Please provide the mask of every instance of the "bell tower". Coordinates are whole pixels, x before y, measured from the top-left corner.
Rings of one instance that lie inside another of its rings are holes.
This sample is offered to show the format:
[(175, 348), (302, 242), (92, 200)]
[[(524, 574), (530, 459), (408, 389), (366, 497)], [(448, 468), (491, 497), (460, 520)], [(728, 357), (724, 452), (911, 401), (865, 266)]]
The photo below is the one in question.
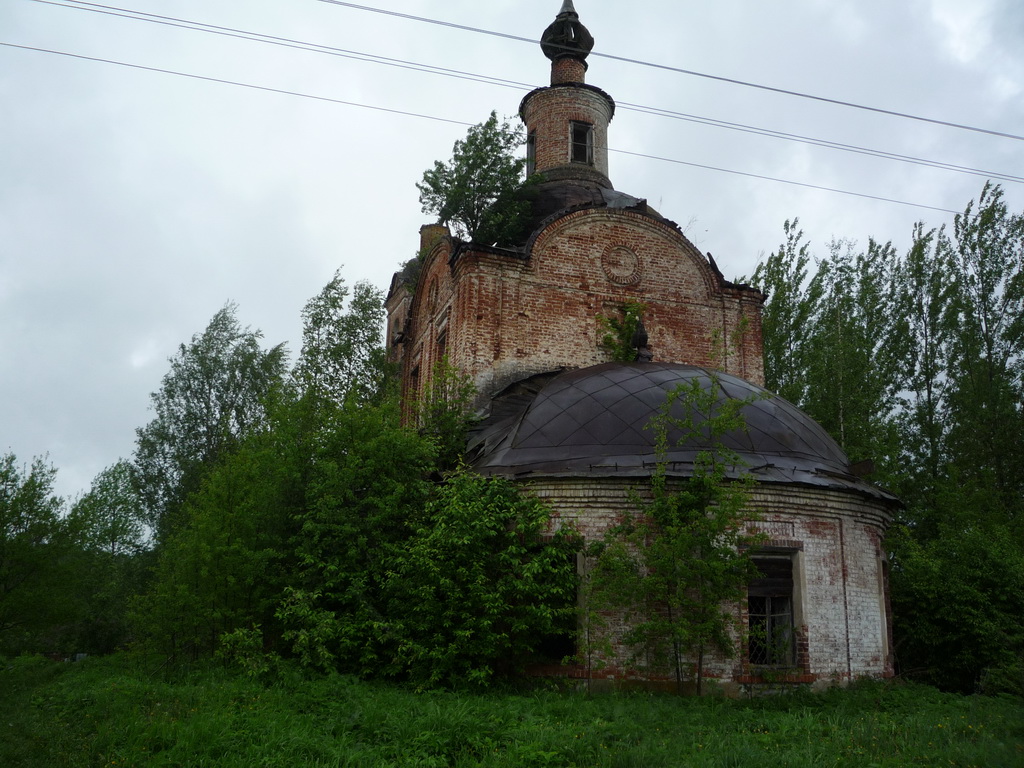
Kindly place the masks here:
[(551, 60), (551, 86), (531, 91), (520, 104), (520, 116), (527, 127), (529, 170), (542, 175), (548, 181), (576, 180), (594, 182), (605, 188), (613, 188), (608, 176), (607, 134), (615, 106), (611, 97), (603, 91), (585, 83), (586, 60), (594, 45), (594, 38), (581, 22), (571, 0), (565, 1), (559, 14), (543, 33), (540, 46), (546, 57)]

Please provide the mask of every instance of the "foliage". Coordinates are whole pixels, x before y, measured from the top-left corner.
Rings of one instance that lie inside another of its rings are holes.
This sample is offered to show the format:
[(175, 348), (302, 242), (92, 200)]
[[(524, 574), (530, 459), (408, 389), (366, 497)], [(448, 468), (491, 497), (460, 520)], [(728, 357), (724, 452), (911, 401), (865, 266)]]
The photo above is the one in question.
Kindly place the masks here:
[(816, 272), (808, 278), (809, 251), (795, 222), (786, 222), (787, 243), (758, 267), (752, 280), (768, 294), (763, 329), (767, 386), (806, 410), (833, 435), (854, 462), (873, 459), (886, 470), (893, 466), (898, 452), (894, 416), (898, 403), (907, 337), (899, 331), (894, 290), (896, 260), (893, 246), (869, 240), (867, 250), (859, 250), (849, 241), (832, 241), (829, 256), (818, 261)]
[(240, 670), (248, 677), (255, 678), (266, 676), (277, 666), (275, 658), (264, 651), (264, 637), (260, 627), (259, 626), (241, 627), (231, 632), (223, 633), (220, 637), (220, 644), (216, 656), (230, 666)]
[(919, 223), (914, 229), (912, 245), (902, 262), (897, 265), (896, 300), (897, 331), (906, 339), (902, 401), (896, 417), (901, 441), (901, 464), (904, 468), (898, 485), (914, 509), (912, 513), (918, 537), (930, 538), (938, 533), (939, 502), (947, 464), (946, 441), (948, 434), (946, 411), (950, 342), (957, 329), (947, 319), (956, 289), (951, 258), (951, 246), (944, 230), (927, 230)]
[(451, 226), (457, 236), (487, 245), (513, 243), (520, 237), (524, 216), (528, 211), (528, 203), (516, 195), (523, 184), (523, 173), (527, 161), (515, 155), (524, 142), (521, 129), (499, 119), (493, 111), (486, 121), (469, 129), (465, 139), (455, 141), (451, 160), (446, 163), (435, 161), (434, 166), (424, 172), (422, 181), (416, 184), (424, 213), (436, 215), (440, 223)]
[(13, 452), (0, 456), (0, 651), (58, 651), (54, 630), (78, 616), (73, 591), (67, 586), (74, 583), (74, 557), (79, 548), (81, 532), (64, 514), (64, 501), (53, 494), (56, 470), (39, 457), (27, 466), (20, 466)]
[(287, 574), (297, 560), (287, 545), (293, 534), (301, 446), (287, 412), (279, 411), (273, 415), (270, 430), (250, 436), (238, 450), (209, 472), (199, 489), (188, 498), (183, 511), (184, 523), (169, 536), (160, 554), (152, 585), (135, 605), (135, 624), (149, 646), (172, 655), (184, 653), (191, 657), (217, 650), (222, 635), (256, 623), (265, 626), (271, 638), (276, 634), (273, 613)]
[(892, 538), (898, 570), (892, 581), (892, 608), (899, 618), (898, 651), (906, 675), (953, 690), (974, 691), (986, 677), (990, 689), (996, 685), (995, 679), (1019, 671), (1024, 660), (1024, 630), (1019, 619), (1024, 613), (1024, 548), (1007, 529), (986, 529), (948, 530), (926, 542), (917, 542), (906, 528), (899, 528)]
[(155, 418), (145, 427), (138, 429), (134, 464), (140, 495), (159, 544), (163, 543), (180, 522), (180, 511), (187, 497), (197, 490), (209, 469), (237, 448), (243, 438), (266, 425), (266, 397), (283, 382), (286, 354), (282, 344), (265, 351), (260, 346), (261, 333), (240, 327), (234, 304), (228, 304), (216, 313), (203, 333), (193, 336), (191, 344), (181, 344), (158, 391), (150, 395)]
[(128, 461), (121, 460), (99, 472), (88, 491), (72, 505), (72, 515), (82, 518), (85, 524), (86, 545), (93, 550), (102, 552), (111, 557), (135, 555), (146, 546), (146, 530), (142, 505), (135, 488), (132, 466)]
[[(376, 407), (343, 406), (321, 412), (307, 479), (304, 505), (296, 514), (297, 531), (292, 541), (297, 559), (297, 572), (289, 582), (293, 589), (277, 611), (295, 651), (322, 666), (330, 659), (335, 668), (364, 675), (378, 673), (387, 639), (378, 630), (387, 613), (381, 586), (394, 569), (395, 552), (407, 539), (432, 490), (426, 479), (433, 468), (434, 446), (401, 424), (398, 406), (392, 403)], [(325, 616), (335, 624), (329, 633), (323, 632)], [(310, 632), (322, 646), (312, 650)]]
[(751, 282), (769, 295), (762, 313), (762, 329), (765, 377), (770, 388), (789, 401), (797, 404), (804, 403), (808, 387), (807, 361), (809, 342), (807, 331), (814, 307), (808, 295), (808, 267), (810, 260), (809, 245), (804, 242), (798, 219), (784, 222), (786, 242), (766, 260), (758, 264)]
[[(659, 461), (652, 477), (650, 499), (636, 498), (637, 511), (624, 513), (621, 521), (590, 551), (594, 559), (588, 578), (588, 608), (592, 612), (623, 610), (629, 627), (622, 639), (636, 649), (634, 662), (657, 669), (666, 667), (674, 672), (678, 689), (682, 691), (688, 661), (693, 663), (693, 678), (699, 695), (702, 691), (704, 656), (713, 650), (730, 657), (735, 651), (738, 628), (734, 608), (755, 570), (746, 550), (756, 540), (745, 532), (750, 483), (745, 475), (738, 480), (727, 479), (738, 470), (740, 458), (721, 443), (724, 435), (745, 428), (742, 410), (751, 400), (724, 397), (718, 379), (712, 374), (706, 382), (697, 378), (672, 390), (649, 427), (655, 431)], [(670, 480), (666, 461), (671, 435), (678, 445), (707, 444), (695, 459), (692, 477)]]
[(440, 472), (453, 470), (460, 466), (465, 449), (469, 430), (475, 421), (471, 406), (477, 391), (470, 378), (451, 365), (446, 358), (442, 358), (433, 367), (425, 395), (421, 401), (416, 404), (417, 418), (421, 433), (436, 445), (436, 462)]
[(55, 664), (36, 658), (18, 658), (0, 667), (0, 721), (5, 729), (0, 744), (0, 764), (30, 768), (142, 765), (218, 765), (224, 768), (341, 765), (362, 768), (389, 766), (452, 766), (495, 768), (554, 766), (742, 768), (775, 764), (804, 768), (847, 765), (898, 768), (909, 765), (1017, 767), (1024, 748), (1024, 708), (1019, 699), (941, 694), (925, 686), (863, 683), (822, 694), (781, 695), (751, 701), (618, 695), (588, 696), (539, 691), (526, 694), (446, 692), (414, 693), (398, 687), (359, 682), (341, 675), (300, 676), (285, 667), (278, 675), (253, 677), (215, 667), (155, 671), (159, 660), (116, 657), (77, 664)]
[(634, 300), (626, 302), (622, 305), (622, 318), (604, 316), (600, 314), (597, 316), (602, 346), (610, 353), (612, 361), (625, 363), (637, 361), (638, 345), (637, 333), (642, 321), (642, 316), (646, 309), (646, 305), (641, 302)]
[(303, 393), (311, 397), (326, 398), (340, 402), (351, 396), (362, 402), (374, 401), (383, 396), (389, 372), (381, 336), (384, 323), (383, 294), (366, 281), (356, 282), (351, 297), (339, 270), (317, 296), (312, 298), (303, 309), (303, 345), (293, 375)]
[(148, 536), (142, 505), (135, 488), (133, 468), (128, 461), (121, 460), (99, 472), (89, 490), (72, 504), (69, 521), (80, 533), (78, 548), (74, 556), (75, 579), (67, 585), (79, 607), (78, 619), (64, 628), (64, 642), (79, 653), (109, 653), (129, 642), (132, 637), (128, 619), (129, 606), (134, 596), (145, 584), (149, 565)]
[(789, 396), (831, 432), (853, 460), (873, 458), (878, 465), (876, 480), (892, 487), (907, 504), (891, 541), (895, 639), (901, 668), (951, 688), (970, 691), (1020, 658), (1019, 637), (1007, 628), (1018, 621), (1019, 610), (995, 572), (1013, 582), (1024, 547), (1021, 501), (1024, 493), (1024, 351), (1024, 215), (1009, 212), (999, 187), (988, 184), (955, 220), (952, 233), (915, 226), (910, 250), (904, 256), (871, 240), (864, 251), (836, 242), (810, 278), (806, 273), (810, 253), (792, 224), (786, 227), (787, 243), (756, 270), (755, 282), (769, 293), (763, 326), (767, 385)]
[(1024, 487), (1024, 443), (1018, 438), (1024, 428), (1024, 241), (1024, 214), (1010, 215), (999, 187), (986, 184), (977, 202), (955, 218), (951, 258), (957, 286), (948, 314), (948, 324), (957, 330), (950, 338), (950, 352), (948, 404), (949, 432), (947, 440), (951, 451), (971, 459), (958, 463), (958, 481), (964, 484), (978, 514), (985, 515), (995, 512), (996, 522), (1008, 515), (1021, 518), (1020, 504)]
[(507, 480), (461, 472), (449, 478), (431, 502), (407, 546), (397, 553), (387, 581), (391, 621), (386, 629), (398, 639), (391, 663), (393, 674), (407, 675), (419, 686), (471, 684), (479, 686), (522, 669), (525, 663), (535, 657), (542, 638), (565, 633), (575, 616), (577, 535), (562, 528), (549, 535), (550, 512), (535, 498), (524, 494)]

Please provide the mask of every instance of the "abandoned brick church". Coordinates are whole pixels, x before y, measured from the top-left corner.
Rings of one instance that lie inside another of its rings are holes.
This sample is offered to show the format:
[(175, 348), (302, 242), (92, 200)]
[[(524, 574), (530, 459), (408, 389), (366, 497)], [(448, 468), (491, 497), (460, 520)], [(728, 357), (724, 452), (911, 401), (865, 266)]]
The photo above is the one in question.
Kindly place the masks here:
[[(653, 434), (644, 428), (677, 384), (714, 375), (725, 397), (757, 396), (743, 411), (747, 429), (724, 438), (756, 480), (750, 500), (752, 526), (766, 537), (753, 556), (763, 576), (749, 585), (747, 598), (734, 608), (741, 623), (784, 639), (770, 647), (737, 638), (737, 653), (705, 664), (705, 673), (732, 692), (767, 681), (828, 685), (863, 676), (887, 676), (892, 670), (886, 563), (882, 542), (896, 499), (858, 476), (840, 447), (812, 419), (791, 404), (765, 392), (761, 334), (761, 292), (726, 280), (711, 258), (700, 253), (679, 229), (640, 199), (614, 189), (608, 171), (608, 129), (616, 106), (610, 95), (584, 81), (593, 40), (569, 0), (542, 37), (541, 49), (551, 61), (551, 84), (525, 95), (518, 112), (526, 127), (528, 164), (543, 180), (532, 189), (530, 222), (523, 242), (502, 248), (458, 241), (440, 224), (421, 228), (422, 267), (415, 284), (396, 273), (387, 301), (388, 343), (402, 374), (403, 397), (411, 403), (425, 390), (433, 365), (443, 357), (475, 382), (482, 419), (470, 441), (469, 459), (479, 473), (511, 477), (553, 508), (556, 524), (571, 523), (591, 540), (600, 535), (631, 502), (631, 493), (648, 483), (656, 460)], [(637, 363), (610, 363), (597, 316), (614, 317), (627, 302), (642, 302), (646, 344), (641, 340)], [(574, 671), (614, 682), (649, 675), (626, 667), (626, 651), (601, 667)], [(669, 476), (687, 477), (701, 448), (692, 441), (675, 446), (667, 456)], [(737, 339), (722, 353), (721, 339)]]

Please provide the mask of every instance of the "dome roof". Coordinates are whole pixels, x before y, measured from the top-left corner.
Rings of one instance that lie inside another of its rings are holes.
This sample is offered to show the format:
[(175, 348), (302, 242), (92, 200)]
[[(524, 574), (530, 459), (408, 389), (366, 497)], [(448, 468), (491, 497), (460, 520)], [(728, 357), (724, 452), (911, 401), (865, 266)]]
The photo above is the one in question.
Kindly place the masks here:
[(573, 6), (572, 0), (566, 0), (554, 22), (544, 32), (541, 39), (542, 52), (551, 60), (562, 58), (574, 58), (584, 61), (593, 48), (595, 40), (588, 30), (579, 20), (578, 14)]
[[(469, 456), (473, 467), (482, 473), (521, 477), (582, 476), (648, 477), (656, 464), (655, 431), (647, 427), (665, 404), (669, 391), (697, 380), (706, 392), (717, 385), (719, 405), (728, 399), (748, 401), (740, 411), (746, 427), (718, 436), (718, 445), (737, 454), (741, 463), (731, 474), (750, 472), (761, 482), (795, 483), (852, 490), (886, 500), (895, 498), (854, 475), (844, 452), (819, 424), (787, 401), (737, 377), (688, 365), (655, 362), (623, 364), (609, 363), (553, 375), (549, 373), (512, 387), (494, 398), (490, 413), (471, 435)], [(667, 471), (672, 476), (690, 476), (699, 453), (716, 447), (706, 427), (688, 435), (676, 428), (668, 433)], [(670, 415), (683, 421), (691, 416), (690, 406), (676, 400)]]

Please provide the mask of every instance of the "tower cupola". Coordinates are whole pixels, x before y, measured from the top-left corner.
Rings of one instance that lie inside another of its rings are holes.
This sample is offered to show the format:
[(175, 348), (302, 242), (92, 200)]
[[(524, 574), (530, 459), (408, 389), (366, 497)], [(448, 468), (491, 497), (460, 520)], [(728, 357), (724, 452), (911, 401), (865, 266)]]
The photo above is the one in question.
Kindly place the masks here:
[(564, 0), (560, 12), (543, 33), (540, 44), (544, 55), (551, 60), (551, 85), (531, 92), (523, 100), (520, 107), (520, 117), (527, 126), (529, 171), (541, 174), (549, 181), (573, 180), (594, 183), (607, 188), (612, 186), (608, 178), (607, 129), (614, 112), (614, 101), (603, 91), (585, 83), (586, 60), (594, 45), (594, 38), (580, 20), (572, 0)]

